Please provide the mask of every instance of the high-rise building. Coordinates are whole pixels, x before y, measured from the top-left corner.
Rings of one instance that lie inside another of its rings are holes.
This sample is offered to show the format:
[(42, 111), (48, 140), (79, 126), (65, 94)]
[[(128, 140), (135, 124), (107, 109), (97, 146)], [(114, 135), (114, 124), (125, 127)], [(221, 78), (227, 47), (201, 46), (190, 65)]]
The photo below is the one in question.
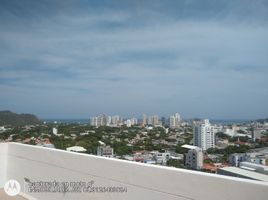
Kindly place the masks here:
[(90, 125), (93, 126), (97, 127), (98, 125), (98, 117), (91, 117), (90, 120)]
[(112, 118), (111, 116), (107, 116), (107, 123), (108, 127), (110, 124), (111, 126)]
[(158, 115), (153, 115), (152, 118), (152, 125), (154, 126), (159, 125), (159, 119)]
[(111, 121), (112, 125), (114, 125), (119, 126), (122, 122), (122, 118), (120, 116), (116, 115), (114, 117), (113, 115)]
[(108, 123), (108, 116), (104, 114), (103, 114), (99, 116), (100, 120), (101, 127), (102, 126), (106, 126)]
[(143, 114), (143, 118), (142, 125), (145, 126), (148, 124), (147, 118), (146, 114)]
[(262, 134), (262, 129), (259, 129), (255, 127), (251, 127), (251, 137), (253, 142), (255, 142), (258, 138), (260, 141)]
[(131, 126), (139, 124), (138, 123), (138, 122), (137, 118), (133, 118), (129, 119), (128, 118), (125, 122), (124, 120), (124, 124), (128, 127), (132, 127)]
[(130, 119), (129, 119), (125, 121), (125, 123), (127, 127), (131, 127), (132, 126), (131, 121)]
[(214, 128), (210, 123), (208, 119), (205, 119), (203, 122), (194, 124), (193, 131), (193, 143), (194, 145), (199, 147), (203, 150), (206, 150), (210, 148), (214, 148), (215, 146), (215, 133)]
[(104, 114), (94, 117), (91, 118), (90, 121), (91, 126), (97, 126), (95, 127), (104, 126), (108, 125), (108, 117), (105, 115)]
[(152, 120), (153, 122), (152, 117), (153, 116), (148, 116), (147, 121), (147, 125), (152, 125), (153, 124)]
[(169, 122), (169, 127), (172, 128), (176, 128), (175, 116), (174, 118), (173, 114), (171, 117), (170, 115)]
[(163, 126), (166, 126), (167, 125), (167, 121), (165, 117), (161, 117), (161, 122)]
[(137, 118), (132, 118), (130, 119), (131, 121), (131, 125), (137, 125), (138, 123), (138, 122)]
[(176, 113), (175, 115), (170, 116), (169, 120), (170, 126), (170, 128), (178, 128), (181, 122), (181, 118), (179, 114), (180, 113)]
[(154, 126), (161, 125), (161, 123), (160, 123), (158, 115), (152, 115), (154, 116), (149, 116), (148, 119), (147, 124), (150, 125)]

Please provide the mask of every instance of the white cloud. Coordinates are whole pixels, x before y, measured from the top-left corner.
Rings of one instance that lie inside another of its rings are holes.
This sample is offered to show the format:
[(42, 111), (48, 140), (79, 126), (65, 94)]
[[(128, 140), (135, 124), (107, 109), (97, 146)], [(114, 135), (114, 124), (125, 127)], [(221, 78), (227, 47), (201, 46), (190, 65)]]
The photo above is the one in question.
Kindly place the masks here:
[[(180, 108), (189, 117), (195, 112), (203, 114), (212, 106), (224, 104), (223, 99), (228, 98), (226, 106), (237, 104), (239, 112), (251, 106), (251, 102), (262, 101), (254, 99), (254, 95), (260, 99), (268, 97), (267, 89), (265, 85), (267, 72), (268, 27), (254, 21), (244, 21), (240, 23), (236, 20), (231, 23), (232, 14), (223, 19), (175, 19), (170, 16), (158, 21), (153, 21), (154, 17), (164, 16), (156, 11), (142, 10), (150, 15), (150, 19), (141, 21), (141, 16), (129, 11), (119, 12), (112, 9), (106, 12), (74, 14), (62, 13), (38, 20), (29, 21), (25, 28), (14, 22), (14, 28), (0, 28), (1, 43), (0, 52), (0, 83), (2, 90), (9, 94), (3, 102), (3, 106), (11, 102), (16, 103), (22, 93), (16, 91), (31, 91), (40, 95), (41, 90), (43, 99), (39, 98), (40, 103), (46, 104), (47, 98), (44, 96), (57, 96), (54, 100), (56, 106), (61, 102), (71, 107), (72, 98), (74, 103), (80, 102), (82, 107), (88, 105), (83, 101), (77, 100), (77, 97), (90, 99), (89, 102), (96, 105), (95, 113), (101, 107), (114, 112), (118, 109), (123, 110), (129, 106), (129, 113), (144, 109), (149, 112), (158, 111), (164, 114)], [(221, 107), (217, 112), (220, 117), (229, 117), (224, 111)], [(188, 101), (191, 108), (186, 109), (177, 106), (181, 104), (186, 105)], [(264, 115), (268, 112), (257, 110), (253, 115)], [(234, 110), (231, 115), (239, 116)], [(57, 95), (57, 90), (64, 95)], [(240, 104), (242, 97), (245, 104)], [(113, 109), (111, 105), (117, 105)], [(250, 117), (250, 111), (246, 117)]]

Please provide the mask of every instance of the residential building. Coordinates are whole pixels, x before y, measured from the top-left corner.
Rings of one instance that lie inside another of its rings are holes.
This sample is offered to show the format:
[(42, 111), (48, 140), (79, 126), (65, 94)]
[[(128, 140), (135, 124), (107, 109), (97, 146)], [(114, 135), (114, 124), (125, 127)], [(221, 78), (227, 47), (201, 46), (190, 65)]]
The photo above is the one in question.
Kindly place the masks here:
[(108, 116), (107, 116), (104, 114), (97, 116), (91, 118), (90, 121), (91, 126), (99, 127), (100, 126), (107, 126), (108, 124), (108, 120), (109, 122)]
[(131, 120), (129, 119), (125, 121), (125, 123), (127, 127), (131, 127), (132, 125)]
[(132, 118), (130, 119), (131, 121), (131, 125), (137, 125), (138, 123), (138, 122), (137, 118)]
[(229, 162), (232, 166), (236, 166), (236, 167), (240, 166), (240, 163), (243, 162), (255, 163), (256, 164), (264, 165), (268, 166), (268, 148), (266, 147), (267, 148), (263, 148), (251, 149), (250, 151), (246, 153), (239, 153), (231, 154), (229, 157)]
[(53, 144), (49, 143), (40, 143), (35, 146), (40, 146), (48, 148), (55, 148), (55, 146)]
[(120, 116), (116, 115), (114, 116), (112, 116), (111, 120), (111, 124), (117, 126), (121, 125), (122, 123), (122, 118)]
[(90, 125), (93, 126), (98, 127), (98, 117), (94, 117), (90, 118)]
[(251, 132), (252, 130), (251, 135), (252, 141), (255, 142), (257, 140), (261, 139), (262, 134), (263, 130), (259, 128), (252, 127)]
[(171, 155), (171, 153), (166, 151), (167, 152), (163, 152), (153, 151), (149, 153), (153, 155), (153, 158), (156, 162), (156, 164), (166, 165), (166, 162), (170, 159)]
[(172, 129), (177, 128), (178, 128), (181, 122), (181, 118), (179, 114), (180, 113), (176, 113), (175, 115), (170, 116), (169, 120), (169, 124), (170, 128), (174, 128)]
[(210, 148), (214, 148), (215, 146), (215, 133), (214, 128), (210, 123), (208, 119), (205, 119), (203, 122), (194, 124), (193, 131), (193, 143), (194, 145), (199, 147), (203, 150), (206, 150)]
[(189, 149), (187, 153), (185, 155), (185, 166), (187, 166), (189, 168), (198, 170), (202, 169), (203, 163), (203, 154), (202, 149), (196, 146), (188, 145), (184, 145), (181, 147)]
[(162, 124), (159, 122), (159, 118), (158, 115), (152, 115), (154, 116), (149, 116), (148, 119), (147, 124), (149, 125), (156, 126)]
[(52, 130), (52, 132), (54, 135), (58, 135), (58, 129), (54, 127)]
[(132, 118), (130, 119), (126, 119), (128, 120), (124, 121), (124, 124), (128, 127), (132, 127), (130, 126), (137, 125), (138, 124), (138, 120), (136, 118)]
[(112, 119), (112, 117), (111, 116), (107, 116), (107, 125), (111, 125)]
[(231, 154), (228, 159), (230, 165), (231, 164), (233, 166), (238, 167), (240, 162), (246, 161), (246, 154), (244, 153), (234, 153), (236, 154)]
[(148, 124), (147, 118), (146, 114), (143, 114), (143, 118), (142, 125), (145, 126)]
[(84, 147), (78, 146), (74, 146), (66, 148), (67, 151), (76, 152), (81, 152), (79, 153), (86, 152), (86, 149)]
[(108, 157), (112, 157), (114, 156), (114, 152), (113, 148), (108, 145), (107, 146), (104, 142), (100, 141), (99, 142), (100, 146), (97, 147), (97, 155), (99, 156)]
[(4, 126), (0, 126), (0, 132), (2, 132), (6, 131), (5, 127)]

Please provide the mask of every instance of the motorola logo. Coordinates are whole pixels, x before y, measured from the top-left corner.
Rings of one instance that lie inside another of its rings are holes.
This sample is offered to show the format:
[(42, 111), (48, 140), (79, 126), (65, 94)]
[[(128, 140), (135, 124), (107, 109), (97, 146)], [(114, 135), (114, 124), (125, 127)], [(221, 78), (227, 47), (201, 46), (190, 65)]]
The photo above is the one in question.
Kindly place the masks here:
[(11, 196), (15, 196), (19, 194), (21, 189), (21, 187), (18, 181), (14, 180), (11, 180), (7, 181), (4, 187), (4, 190), (7, 195)]

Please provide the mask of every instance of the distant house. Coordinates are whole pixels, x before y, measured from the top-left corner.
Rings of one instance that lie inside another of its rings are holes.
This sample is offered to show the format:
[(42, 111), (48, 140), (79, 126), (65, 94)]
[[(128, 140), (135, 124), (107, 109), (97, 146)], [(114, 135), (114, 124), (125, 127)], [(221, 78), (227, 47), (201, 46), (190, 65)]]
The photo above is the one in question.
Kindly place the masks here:
[(156, 164), (166, 165), (167, 161), (169, 160), (171, 156), (170, 152), (162, 152), (164, 153), (157, 151), (152, 151), (151, 154), (152, 154), (154, 159), (156, 162)]
[(2, 132), (6, 131), (5, 127), (4, 126), (0, 126), (0, 132)]
[(190, 150), (185, 154), (185, 165), (190, 168), (193, 169), (199, 170), (202, 169), (203, 163), (203, 154), (202, 149), (196, 146), (188, 145), (183, 145), (182, 147)]
[(55, 146), (53, 144), (49, 143), (40, 143), (36, 145), (39, 146), (40, 146), (48, 148), (55, 148)]
[(87, 151), (84, 147), (78, 146), (74, 146), (66, 148), (67, 151), (76, 152), (83, 153), (81, 152), (86, 152)]
[(97, 155), (100, 156), (108, 157), (112, 157), (114, 156), (114, 152), (113, 148), (108, 145), (107, 146), (104, 142), (100, 141), (99, 142), (100, 146), (97, 147)]

